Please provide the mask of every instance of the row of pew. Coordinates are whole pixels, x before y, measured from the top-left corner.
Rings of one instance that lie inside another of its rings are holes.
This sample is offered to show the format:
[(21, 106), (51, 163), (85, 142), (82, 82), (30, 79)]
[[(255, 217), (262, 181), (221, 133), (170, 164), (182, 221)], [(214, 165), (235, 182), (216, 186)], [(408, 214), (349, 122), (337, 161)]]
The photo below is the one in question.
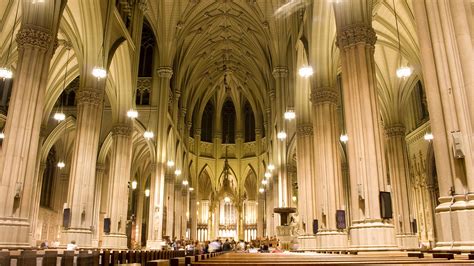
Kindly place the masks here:
[(188, 252), (187, 253), (183, 250), (178, 251), (156, 250), (116, 250), (112, 251), (108, 250), (91, 250), (71, 251), (43, 250), (39, 251), (33, 250), (24, 250), (22, 251), (0, 251), (0, 266), (8, 266), (12, 265), (23, 266), (35, 266), (39, 265), (48, 266), (55, 266), (59, 265), (66, 266), (111, 266), (127, 264), (134, 265), (163, 265), (161, 264), (155, 264), (154, 261), (169, 261), (169, 265), (173, 265), (174, 259), (179, 258), (183, 261), (185, 256), (188, 256), (190, 261), (195, 261), (216, 256), (216, 253), (202, 255)]

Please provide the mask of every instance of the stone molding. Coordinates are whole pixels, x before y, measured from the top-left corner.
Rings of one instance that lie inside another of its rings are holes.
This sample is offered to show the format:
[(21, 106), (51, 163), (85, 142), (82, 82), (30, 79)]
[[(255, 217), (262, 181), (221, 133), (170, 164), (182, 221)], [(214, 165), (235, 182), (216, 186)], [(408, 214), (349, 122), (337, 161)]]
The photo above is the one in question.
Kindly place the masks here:
[(398, 124), (394, 125), (385, 127), (385, 133), (386, 137), (390, 138), (391, 137), (405, 137), (406, 128), (402, 125), (401, 124)]
[(77, 91), (76, 100), (77, 98), (77, 104), (80, 105), (85, 104), (98, 105), (102, 103), (103, 101), (103, 93), (100, 89), (91, 87), (85, 87), (87, 88), (82, 88)]
[(235, 134), (235, 139), (243, 139), (243, 138), (244, 135), (242, 131), (236, 131)]
[(262, 133), (262, 129), (260, 128), (255, 128), (255, 134), (257, 135), (261, 135)]
[(172, 183), (174, 180), (175, 175), (173, 174), (167, 173), (169, 174), (165, 174), (165, 182), (170, 183)]
[(148, 9), (147, 4), (147, 0), (139, 0), (137, 4), (138, 4), (138, 7), (141, 12), (142, 10), (142, 13), (145, 13)]
[(159, 77), (164, 78), (172, 79), (171, 78), (173, 74), (173, 71), (171, 67), (163, 66), (164, 67), (160, 67), (156, 70)]
[(355, 24), (351, 25), (347, 25), (341, 29), (337, 36), (337, 43), (336, 43), (339, 48), (344, 48), (355, 45), (361, 43), (371, 45), (373, 48), (377, 40), (376, 32), (371, 25), (361, 24)]
[(40, 28), (36, 27), (27, 26), (27, 27), (20, 29), (16, 37), (16, 41), (17, 41), (19, 49), (22, 49), (28, 46), (34, 48), (38, 48), (41, 50), (46, 50), (50, 48), (50, 47), (54, 47), (57, 43), (54, 39), (54, 37), (52, 33)]
[(105, 170), (105, 165), (101, 163), (97, 163), (96, 166), (96, 172), (102, 172), (102, 174)]
[(132, 125), (120, 123), (122, 124), (117, 124), (113, 125), (112, 130), (112, 135), (115, 136), (119, 136), (130, 137), (133, 131)]
[(284, 66), (278, 66), (274, 68), (272, 73), (275, 78), (284, 78), (288, 76), (288, 67)]
[(311, 89), (311, 94), (310, 99), (312, 103), (317, 105), (318, 104), (328, 103), (332, 104), (337, 105), (339, 98), (339, 94), (337, 91), (332, 88), (328, 87), (323, 87), (319, 88), (315, 88)]
[(301, 124), (297, 125), (297, 135), (302, 136), (312, 136), (313, 134), (313, 125), (309, 123), (305, 123), (307, 124)]

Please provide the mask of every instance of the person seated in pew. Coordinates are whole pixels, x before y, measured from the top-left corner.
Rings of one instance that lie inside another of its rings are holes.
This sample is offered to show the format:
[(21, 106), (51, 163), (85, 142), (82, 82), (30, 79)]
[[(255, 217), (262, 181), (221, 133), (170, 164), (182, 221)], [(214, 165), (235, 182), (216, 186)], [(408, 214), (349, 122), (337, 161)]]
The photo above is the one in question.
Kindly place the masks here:
[(71, 243), (67, 244), (66, 249), (66, 250), (70, 251), (74, 251), (78, 249), (78, 245), (77, 247), (75, 240), (72, 240)]
[(273, 249), (271, 253), (283, 253), (283, 252), (278, 244), (277, 247), (274, 249)]

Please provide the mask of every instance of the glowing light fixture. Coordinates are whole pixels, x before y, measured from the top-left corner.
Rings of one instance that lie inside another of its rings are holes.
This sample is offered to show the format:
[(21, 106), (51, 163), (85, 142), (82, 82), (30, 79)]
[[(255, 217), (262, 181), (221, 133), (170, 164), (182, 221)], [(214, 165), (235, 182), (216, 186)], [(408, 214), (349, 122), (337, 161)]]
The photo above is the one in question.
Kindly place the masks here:
[(262, 184), (265, 185), (269, 184), (268, 183), (268, 182), (265, 178), (263, 181), (262, 179)]
[(138, 116), (138, 112), (136, 110), (132, 109), (131, 108), (128, 112), (127, 110), (127, 116), (130, 118), (137, 118)]
[(0, 70), (0, 78), (5, 79), (11, 79), (13, 76), (13, 74), (11, 70), (7, 68), (3, 67), (1, 67)]
[(267, 167), (267, 168), (269, 171), (273, 171), (275, 168), (275, 166), (274, 165), (270, 163)]
[(313, 68), (310, 66), (303, 66), (305, 67), (301, 67), (298, 72), (301, 77), (307, 78), (313, 75), (314, 71), (313, 73)]
[(189, 184), (187, 180), (183, 180), (182, 184), (185, 186), (187, 186)]
[(95, 77), (99, 79), (105, 78), (107, 74), (106, 70), (104, 68), (100, 67), (94, 67), (92, 71), (92, 75)]
[(0, 139), (4, 139), (5, 137), (5, 136), (4, 132), (0, 132)]
[(427, 133), (424, 135), (424, 139), (427, 141), (429, 141), (433, 140), (434, 137), (432, 133)]
[(189, 191), (191, 192), (195, 190), (194, 189), (193, 187), (189, 187)]
[(294, 202), (296, 202), (297, 198), (296, 196), (292, 196), (293, 203)]
[(65, 163), (63, 161), (59, 161), (57, 164), (57, 167), (61, 169), (65, 167)]
[(173, 160), (168, 160), (167, 163), (168, 168), (169, 167), (173, 167), (175, 164)]
[(278, 139), (283, 141), (284, 140), (285, 140), (287, 136), (286, 132), (282, 131), (280, 131), (279, 133), (278, 131), (277, 137)]
[(340, 137), (340, 141), (344, 143), (346, 143), (348, 140), (348, 135), (346, 134), (342, 134)]
[(45, 0), (32, 0), (32, 4), (36, 4), (39, 3), (41, 4), (45, 2)]
[(182, 173), (180, 169), (176, 169), (175, 172), (174, 172), (176, 176), (182, 175), (180, 174)]
[(149, 130), (145, 131), (143, 135), (145, 139), (149, 139), (148, 140), (153, 138), (154, 137), (154, 133), (151, 131), (147, 131)]
[(271, 177), (271, 173), (269, 172), (265, 172), (265, 174), (264, 175), (266, 179), (267, 177), (267, 179)]
[(149, 197), (150, 195), (150, 189), (145, 189), (144, 194), (145, 192), (145, 197)]
[(411, 76), (412, 72), (412, 69), (409, 67), (401, 67), (396, 70), (396, 74), (398, 78), (406, 78), (410, 76)]
[(284, 118), (287, 120), (290, 120), (295, 119), (296, 116), (294, 111), (293, 110), (288, 110), (290, 111), (286, 111), (284, 114)]
[(227, 196), (225, 197), (224, 198), (224, 202), (229, 203), (230, 202), (230, 198)]
[(265, 189), (263, 188), (259, 188), (259, 192), (261, 193), (265, 192)]
[(131, 186), (134, 191), (136, 189), (138, 184), (136, 180), (134, 180), (131, 182)]
[(53, 118), (59, 122), (64, 121), (66, 117), (66, 115), (64, 113), (60, 112), (56, 112), (53, 117)]

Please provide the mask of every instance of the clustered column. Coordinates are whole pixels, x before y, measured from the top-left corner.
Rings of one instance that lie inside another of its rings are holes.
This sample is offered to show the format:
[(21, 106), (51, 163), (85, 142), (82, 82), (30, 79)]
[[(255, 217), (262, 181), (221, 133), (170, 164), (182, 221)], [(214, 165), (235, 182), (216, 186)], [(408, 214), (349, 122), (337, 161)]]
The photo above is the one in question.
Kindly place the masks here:
[(369, 22), (349, 24), (343, 17), (348, 9), (354, 7), (355, 2), (347, 2), (336, 8), (336, 18), (338, 25), (337, 44), (341, 53), (343, 80), (345, 115), (349, 140), (347, 144), (351, 182), (351, 205), (352, 225), (350, 229), (351, 244), (354, 248), (365, 249), (387, 249), (396, 248), (393, 225), (382, 219), (379, 198), (379, 192), (385, 190), (386, 174), (385, 161), (379, 117), (378, 98), (376, 88), (374, 53), (376, 39), (376, 33)]
[[(311, 100), (313, 104), (314, 129), (314, 143), (315, 153), (314, 158), (315, 180), (317, 184), (315, 193), (319, 195), (319, 206), (316, 206), (316, 210), (322, 213), (317, 216), (321, 218), (320, 223), (321, 230), (318, 233), (318, 242), (322, 248), (344, 248), (347, 244), (347, 234), (341, 229), (345, 229), (345, 225), (337, 226), (336, 215), (336, 211), (344, 211), (345, 207), (343, 195), (343, 189), (341, 165), (341, 156), (339, 148), (339, 137), (340, 133), (338, 119), (337, 105), (339, 97), (339, 93), (333, 88), (327, 87), (314, 88), (311, 93)], [(341, 216), (346, 217), (344, 212)]]

